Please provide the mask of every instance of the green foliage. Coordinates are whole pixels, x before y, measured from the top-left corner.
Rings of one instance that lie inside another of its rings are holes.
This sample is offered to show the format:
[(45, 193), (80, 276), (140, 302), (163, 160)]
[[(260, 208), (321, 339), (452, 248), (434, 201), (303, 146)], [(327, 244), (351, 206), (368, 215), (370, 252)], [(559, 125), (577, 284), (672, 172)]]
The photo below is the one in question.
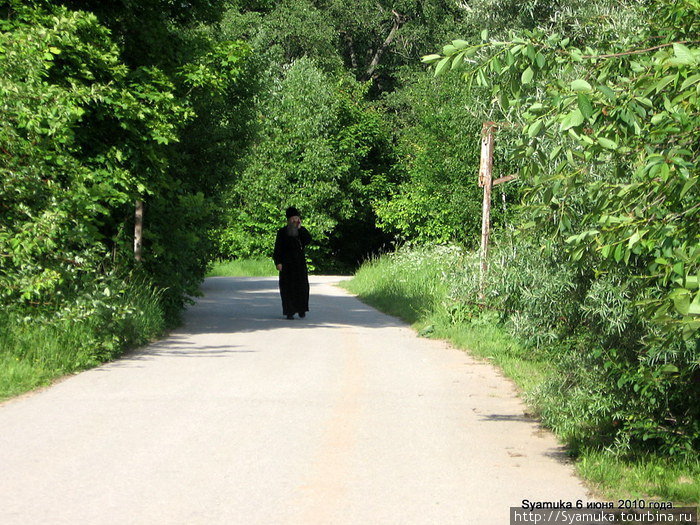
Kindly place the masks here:
[[(377, 211), (381, 227), (393, 233), (402, 241), (423, 243), (455, 241), (472, 248), (478, 241), (481, 224), (482, 189), (476, 185), (482, 123), (474, 117), (474, 109), (484, 102), (473, 96), (464, 84), (457, 79), (439, 82), (422, 75), (412, 75), (403, 89), (386, 97), (387, 112), (394, 117), (394, 127), (398, 140), (396, 170), (403, 175), (403, 180), (393, 191), (388, 199), (378, 204)], [(504, 201), (512, 201), (517, 194), (517, 184), (508, 184), (495, 189), (492, 219), (495, 226), (501, 226), (509, 217)], [(496, 174), (506, 175), (515, 170), (513, 165), (498, 158)]]
[[(389, 92), (401, 87), (400, 71), (419, 57), (422, 50), (443, 40), (456, 26), (462, 11), (458, 3), (450, 0), (393, 0), (389, 2), (378, 2), (374, 0), (363, 0), (350, 3), (339, 0), (332, 0), (326, 3), (329, 17), (338, 35), (339, 53), (343, 56), (345, 65), (359, 80), (374, 80), (374, 94)], [(394, 30), (392, 40), (387, 41)]]
[[(431, 114), (441, 106), (424, 102), (424, 95), (439, 87), (409, 73), (420, 50), (453, 30), (465, 11), (453, 1), (416, 2), (412, 0), (378, 4), (370, 0), (348, 5), (338, 1), (322, 4), (293, 0), (275, 4), (232, 8), (222, 18), (221, 33), (227, 39), (249, 38), (256, 49), (254, 60), (260, 75), (257, 134), (251, 134), (251, 148), (233, 174), (237, 187), (223, 206), (232, 210), (228, 223), (215, 231), (222, 257), (246, 257), (268, 251), (272, 233), (280, 224), (281, 209), (290, 201), (304, 209), (322, 245), (310, 248), (316, 266), (338, 263), (334, 271), (353, 264), (397, 236), (402, 240), (445, 240), (458, 238), (469, 245), (473, 238), (467, 232), (478, 225), (479, 194), (468, 166), (473, 162), (481, 122), (474, 119), (469, 107), (485, 102), (454, 82), (451, 93), (460, 92), (465, 102), (456, 112), (444, 111), (437, 117)], [(378, 103), (386, 112), (376, 112), (364, 100), (378, 96), (404, 84), (411, 84)], [(280, 196), (280, 188), (290, 184), (302, 188), (305, 195)], [(456, 148), (445, 139), (451, 131), (459, 131), (465, 140)], [(390, 119), (398, 146), (393, 153), (389, 128), (379, 121)], [(340, 70), (344, 68), (365, 83), (355, 84)], [(307, 76), (297, 87), (289, 79), (290, 75)], [(500, 207), (494, 212), (496, 225), (502, 220)], [(312, 64), (317, 72), (301, 68), (300, 64)], [(305, 96), (301, 90), (313, 87), (315, 92)], [(340, 135), (334, 145), (328, 132)], [(439, 97), (445, 101), (449, 92), (443, 91)], [(516, 193), (514, 184), (505, 192)], [(397, 187), (398, 179), (406, 182)]]
[(671, 501), (689, 506), (696, 504), (700, 499), (700, 460), (693, 460), (676, 464), (670, 463), (666, 458), (651, 454), (640, 457), (633, 461), (611, 456), (603, 452), (593, 452), (588, 454), (577, 463), (577, 469), (582, 476), (594, 484), (597, 490), (605, 499), (612, 500), (628, 494), (634, 498), (640, 498), (647, 494), (654, 494), (662, 501)]
[[(693, 400), (699, 395), (695, 363), (698, 351), (694, 341), (676, 340), (673, 344), (656, 345), (646, 342), (653, 339), (659, 329), (634, 305), (648, 295), (650, 291), (628, 275), (607, 275), (596, 279), (593, 274), (582, 274), (570, 265), (561, 265), (562, 251), (539, 250), (530, 243), (502, 243), (494, 252), (487, 277), (482, 307), (497, 312), (507, 328), (520, 341), (552, 362), (560, 373), (551, 377), (532, 394), (532, 401), (545, 422), (565, 438), (573, 450), (606, 446), (620, 453), (631, 453), (641, 450), (662, 451), (667, 454), (693, 455), (697, 453), (699, 412)], [(455, 283), (453, 297), (457, 303), (469, 303), (480, 291), (480, 280), (475, 263)]]
[(229, 261), (217, 261), (212, 264), (207, 272), (207, 277), (215, 277), (219, 276), (232, 277), (254, 277), (277, 276), (278, 272), (274, 266), (274, 262), (269, 258), (253, 258), (249, 259), (240, 259)]
[[(304, 223), (315, 239), (310, 251), (312, 261), (318, 265), (329, 264), (331, 255), (336, 260), (351, 264), (361, 257), (369, 242), (358, 237), (374, 235), (371, 203), (386, 192), (387, 178), (382, 168), (388, 154), (387, 137), (380, 113), (362, 101), (363, 87), (349, 79), (335, 79), (325, 74), (309, 59), (300, 59), (290, 66), (274, 87), (259, 117), (259, 137), (247, 155), (245, 170), (235, 184), (226, 206), (231, 210), (228, 226), (221, 234), (221, 253), (227, 257), (245, 257), (269, 254), (274, 243), (275, 232), (284, 222), (283, 210), (291, 204), (302, 210)], [(350, 229), (340, 238), (333, 236), (345, 228)]]
[[(49, 355), (51, 336), (36, 335), (36, 357), (21, 353), (11, 358), (14, 370), (26, 373), (24, 384), (111, 358), (162, 330), (163, 318), (172, 324), (188, 297), (197, 294), (212, 246), (210, 230), (218, 222), (216, 199), (226, 184), (227, 172), (242, 157), (232, 146), (243, 144), (252, 82), (243, 79), (249, 76), (249, 45), (215, 38), (214, 31), (180, 26), (200, 17), (194, 12), (214, 4), (202, 2), (180, 20), (173, 5), (166, 14), (147, 11), (169, 27), (165, 33), (189, 44), (159, 62), (164, 68), (154, 67), (153, 47), (144, 47), (139, 55), (136, 33), (124, 33), (116, 41), (94, 13), (72, 11), (53, 2), (4, 2), (0, 4), (0, 304), (16, 319), (36, 328), (16, 341), (33, 341), (33, 334), (52, 334), (73, 320), (80, 343), (77, 361), (45, 361), (40, 352)], [(137, 269), (133, 260), (133, 203), (137, 198), (145, 202), (144, 261)], [(84, 3), (112, 26), (124, 14), (115, 5)], [(149, 300), (139, 300), (140, 289), (156, 289)], [(139, 274), (140, 287), (132, 286), (127, 275)]]
[(184, 192), (173, 191), (164, 193), (150, 200), (145, 212), (148, 228), (144, 230), (144, 250), (143, 269), (147, 271), (156, 287), (163, 290), (162, 303), (168, 319), (174, 321), (190, 297), (199, 295), (199, 286), (205, 273), (211, 245), (206, 231), (211, 224), (211, 211), (206, 203), (202, 193), (191, 194)]
[(184, 2), (174, 2), (170, 0), (150, 0), (146, 2), (139, 0), (120, 0), (119, 2), (100, 0), (35, 0), (35, 2), (50, 5), (63, 5), (70, 9), (90, 12), (96, 15), (102, 24), (109, 28), (115, 42), (119, 44), (123, 61), (131, 67), (155, 66), (165, 71), (169, 76), (182, 65), (184, 55), (192, 48), (193, 43), (181, 29), (199, 24), (213, 24), (220, 20), (222, 13), (234, 2), (215, 0), (188, 0)]
[(0, 400), (27, 390), (48, 384), (57, 377), (84, 369), (118, 356), (127, 348), (145, 343), (162, 334), (165, 327), (165, 320), (160, 302), (160, 293), (150, 286), (144, 277), (119, 278), (109, 276), (101, 282), (94, 284), (94, 293), (86, 294), (79, 300), (50, 315), (41, 316), (37, 315), (27, 316), (17, 311), (5, 309), (0, 314)]
[[(602, 435), (609, 435), (618, 450), (654, 448), (668, 454), (695, 454), (700, 444), (700, 415), (693, 400), (698, 398), (700, 303), (697, 275), (700, 270), (700, 214), (697, 180), (700, 77), (696, 74), (700, 53), (684, 35), (697, 34), (699, 9), (696, 1), (633, 7), (626, 23), (616, 14), (598, 20), (598, 33), (579, 15), (609, 7), (606, 2), (594, 2), (579, 13), (565, 12), (561, 20), (495, 39), (484, 31), (479, 42), (454, 41), (437, 54), (424, 57), (424, 62), (436, 64), (436, 75), (459, 68), (471, 87), (486, 93), (495, 103), (481, 118), (508, 121), (503, 156), (519, 163), (525, 194), (517, 250), (505, 254), (506, 266), (492, 265), (486, 303), (502, 309), (514, 332), (536, 346), (553, 345), (556, 357), (572, 371), (566, 389), (557, 380), (541, 395), (557, 397), (561, 406), (580, 412), (586, 403), (597, 409), (587, 417)], [(593, 369), (607, 380), (601, 396), (584, 401), (596, 380), (583, 370)], [(636, 27), (615, 39), (606, 38), (613, 30)], [(586, 436), (586, 430), (571, 428), (571, 435)]]
[(191, 90), (206, 90), (203, 95), (208, 99), (215, 98), (216, 95), (220, 96), (225, 95), (227, 90), (231, 90), (231, 85), (238, 81), (240, 76), (244, 71), (245, 59), (250, 53), (250, 48), (246, 43), (239, 41), (225, 41), (212, 43), (210, 51), (194, 60), (183, 65), (180, 69), (180, 73), (183, 84)]
[(386, 312), (398, 316), (411, 323), (425, 321), (428, 316), (439, 308), (447, 293), (448, 285), (445, 279), (445, 274), (451, 271), (457, 262), (461, 251), (458, 247), (442, 246), (430, 248), (416, 247), (412, 249), (401, 249), (365, 261), (352, 280), (345, 285), (351, 291), (358, 294), (365, 300)]
[(265, 54), (266, 58), (274, 63), (289, 64), (304, 57), (312, 59), (324, 72), (335, 72), (341, 69), (342, 62), (338, 54), (338, 36), (326, 11), (318, 8), (311, 0), (282, 0), (261, 20), (258, 32), (253, 40), (254, 46)]
[[(238, 167), (249, 139), (249, 125), (253, 112), (251, 100), (256, 91), (257, 84), (256, 73), (250, 61), (251, 47), (242, 41), (222, 40), (215, 30), (192, 31), (204, 42), (191, 50), (192, 55), (176, 76), (178, 94), (188, 102), (193, 114), (192, 118), (183, 125), (179, 141), (168, 150), (169, 173), (173, 181), (151, 200), (146, 221), (144, 266), (153, 275), (155, 284), (165, 289), (163, 300), (169, 317), (176, 316), (189, 296), (196, 296), (209, 260), (217, 249), (213, 233), (222, 223), (221, 211), (224, 192), (231, 183), (231, 171)], [(188, 39), (197, 40), (191, 34)]]
[(174, 103), (167, 80), (151, 69), (131, 73), (119, 63), (116, 48), (92, 15), (57, 10), (53, 16), (36, 11), (31, 24), (18, 23), (11, 32), (2, 33), (0, 63), (0, 93), (3, 117), (0, 127), (0, 146), (4, 153), (1, 162), (0, 205), (3, 209), (0, 225), (0, 282), (0, 301), (30, 305), (57, 305), (92, 280), (104, 262), (107, 250), (104, 243), (113, 212), (123, 207), (138, 193), (154, 192), (163, 176), (157, 157), (164, 144), (174, 139), (178, 121), (187, 115), (185, 109)]
[[(696, 73), (700, 52), (673, 40), (677, 35), (664, 31), (661, 43), (648, 49), (621, 49), (605, 42), (582, 49), (568, 38), (535, 30), (503, 42), (487, 42), (476, 47), (476, 64), (465, 73), (466, 78), (486, 87), (500, 100), (500, 110), (522, 130), (519, 142), (510, 155), (524, 160), (521, 171), (530, 184), (533, 225), (565, 241), (572, 261), (588, 267), (592, 258), (597, 272), (615, 271), (621, 265), (634, 266), (650, 288), (658, 290), (643, 305), (655, 322), (662, 326), (667, 338), (692, 335), (700, 326), (700, 292), (697, 288), (697, 275), (700, 270), (700, 213), (697, 184), (699, 77)], [(696, 23), (698, 12), (692, 3), (677, 3), (674, 9), (687, 15), (688, 24)], [(460, 64), (465, 56), (450, 50), (442, 61)], [(661, 33), (662, 27), (653, 24), (638, 44)], [(531, 88), (527, 86), (537, 74), (537, 82)]]

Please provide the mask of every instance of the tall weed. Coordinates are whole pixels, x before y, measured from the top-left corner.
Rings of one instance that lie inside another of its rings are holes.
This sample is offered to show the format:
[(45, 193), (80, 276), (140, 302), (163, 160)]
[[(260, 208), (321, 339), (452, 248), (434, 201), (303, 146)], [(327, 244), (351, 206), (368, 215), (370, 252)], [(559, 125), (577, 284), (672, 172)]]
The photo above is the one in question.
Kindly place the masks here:
[(348, 285), (349, 289), (390, 313), (401, 317), (412, 323), (428, 317), (441, 306), (449, 290), (449, 277), (457, 266), (462, 250), (453, 246), (440, 246), (431, 248), (419, 247), (402, 249), (373, 258), (364, 263), (354, 278)]
[[(139, 279), (128, 282), (111, 279), (110, 284), (114, 289), (104, 288), (102, 283), (99, 293), (83, 295), (73, 304), (56, 312), (30, 315), (27, 311), (7, 310), (0, 314), (0, 400), (49, 383), (57, 377), (94, 366), (119, 356), (127, 348), (146, 343), (162, 333), (166, 325), (159, 294), (146, 282)], [(121, 288), (114, 287), (121, 282)]]
[[(418, 325), (421, 332), (450, 338), (499, 363), (525, 389), (525, 397), (544, 423), (554, 429), (575, 454), (598, 450), (624, 457), (651, 454), (697, 459), (700, 442), (700, 376), (698, 369), (700, 350), (697, 338), (675, 346), (659, 344), (653, 327), (635, 305), (649, 293), (642, 282), (621, 273), (600, 275), (570, 266), (565, 255), (552, 248), (547, 250), (516, 240), (501, 243), (492, 252), (486, 279), (481, 280), (478, 254), (450, 246), (404, 248), (365, 263), (347, 287), (372, 304)], [(500, 337), (501, 350), (480, 343), (479, 333), (492, 335), (495, 326), (510, 333), (511, 339)], [(519, 372), (518, 368), (529, 370), (527, 375)]]

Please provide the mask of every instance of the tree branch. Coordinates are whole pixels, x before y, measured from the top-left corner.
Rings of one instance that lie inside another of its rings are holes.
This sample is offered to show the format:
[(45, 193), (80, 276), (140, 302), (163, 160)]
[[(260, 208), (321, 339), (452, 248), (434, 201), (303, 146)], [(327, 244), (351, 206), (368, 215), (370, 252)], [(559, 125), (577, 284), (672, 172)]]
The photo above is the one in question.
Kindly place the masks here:
[(373, 57), (367, 70), (361, 80), (364, 81), (369, 80), (373, 75), (385, 50), (395, 38), (396, 32), (403, 24), (405, 21), (405, 17), (401, 15), (394, 10), (392, 10), (394, 17), (394, 22), (392, 28), (384, 42), (379, 46)]
[(636, 54), (640, 54), (659, 49), (671, 46), (675, 44), (686, 44), (690, 43), (692, 44), (700, 42), (698, 41), (683, 41), (679, 42), (676, 42), (664, 44), (644, 49), (624, 52), (612, 54), (596, 55), (588, 55), (580, 57), (586, 59), (591, 58), (607, 58), (624, 56)]

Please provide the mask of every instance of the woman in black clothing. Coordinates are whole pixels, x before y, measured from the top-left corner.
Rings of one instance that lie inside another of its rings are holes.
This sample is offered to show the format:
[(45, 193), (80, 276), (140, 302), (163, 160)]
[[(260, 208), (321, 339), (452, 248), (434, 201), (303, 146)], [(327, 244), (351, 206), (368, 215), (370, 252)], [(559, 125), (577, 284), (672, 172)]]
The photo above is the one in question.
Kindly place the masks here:
[(303, 319), (309, 309), (308, 305), (309, 299), (309, 289), (308, 274), (305, 257), (304, 249), (311, 241), (311, 237), (308, 231), (301, 224), (300, 212), (293, 206), (285, 210), (288, 221), (286, 226), (278, 230), (274, 250), (273, 258), (279, 273), (279, 285), (282, 302), (283, 314), (289, 319), (293, 319), (296, 312)]

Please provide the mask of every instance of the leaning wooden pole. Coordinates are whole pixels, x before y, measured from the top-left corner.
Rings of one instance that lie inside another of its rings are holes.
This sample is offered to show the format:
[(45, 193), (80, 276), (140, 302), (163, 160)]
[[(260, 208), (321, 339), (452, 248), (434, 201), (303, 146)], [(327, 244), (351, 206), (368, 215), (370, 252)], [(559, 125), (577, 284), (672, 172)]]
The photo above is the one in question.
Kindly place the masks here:
[(135, 207), (135, 215), (134, 238), (134, 254), (135, 260), (140, 262), (142, 259), (142, 246), (143, 224), (143, 200), (136, 200)]
[(481, 154), (480, 160), (479, 179), (479, 186), (484, 188), (482, 212), (482, 232), (480, 256), (480, 288), (482, 296), (484, 291), (486, 273), (488, 269), (488, 254), (490, 231), (490, 220), (492, 181), (493, 150), (494, 144), (494, 135), (493, 131), (495, 124), (494, 122), (484, 122), (482, 129)]

